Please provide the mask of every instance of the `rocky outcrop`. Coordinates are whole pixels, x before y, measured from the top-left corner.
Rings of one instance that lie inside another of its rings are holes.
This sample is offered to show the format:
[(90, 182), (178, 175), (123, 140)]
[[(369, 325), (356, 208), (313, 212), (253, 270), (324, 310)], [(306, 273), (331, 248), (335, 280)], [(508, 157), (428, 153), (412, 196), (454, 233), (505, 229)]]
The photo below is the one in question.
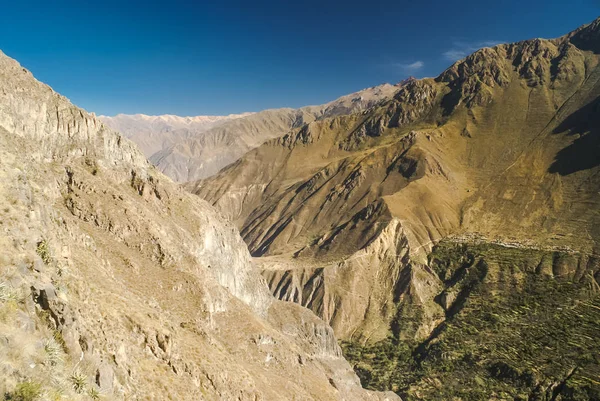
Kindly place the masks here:
[(11, 399), (26, 394), (51, 398), (163, 399), (167, 396), (178, 399), (334, 399), (395, 400), (395, 395), (365, 391), (341, 353), (331, 329), (309, 311), (297, 305), (286, 305), (272, 298), (235, 227), (225, 222), (207, 203), (186, 192), (155, 170), (133, 144), (35, 79), (16, 62), (0, 54), (0, 180), (1, 220), (0, 295), (0, 393)]
[[(418, 309), (423, 312), (423, 319), (413, 327), (396, 327), (396, 334), (408, 338), (426, 338), (443, 316), (443, 310), (432, 300), (441, 285), (436, 275), (411, 261), (409, 245), (400, 221), (394, 218), (370, 243), (360, 250), (338, 262), (308, 267), (301, 267), (310, 262), (300, 258), (288, 269), (276, 258), (259, 258), (265, 277), (274, 295), (280, 299), (298, 303), (314, 311), (333, 327), (339, 337), (359, 342), (374, 342), (384, 339), (392, 333), (391, 324), (397, 317), (397, 309), (413, 310)], [(349, 238), (343, 233), (333, 241), (347, 242)]]
[(71, 105), (66, 98), (56, 93), (49, 87), (35, 80), (29, 72), (23, 68), (14, 60), (2, 55), (0, 62), (1, 81), (0, 86), (3, 96), (0, 106), (0, 124), (7, 132), (27, 140), (36, 141), (39, 145), (27, 156), (39, 161), (59, 160), (70, 157), (86, 157), (97, 158), (113, 165), (127, 163), (143, 168), (149, 167), (145, 157), (137, 151), (132, 143), (123, 140), (120, 135), (107, 129), (97, 118)]

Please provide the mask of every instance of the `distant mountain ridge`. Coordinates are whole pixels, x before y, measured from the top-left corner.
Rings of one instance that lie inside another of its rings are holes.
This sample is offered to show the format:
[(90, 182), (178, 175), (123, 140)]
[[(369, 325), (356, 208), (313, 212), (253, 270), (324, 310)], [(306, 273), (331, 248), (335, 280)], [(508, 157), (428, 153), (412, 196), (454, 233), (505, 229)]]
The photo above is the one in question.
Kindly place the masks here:
[(155, 153), (179, 141), (204, 132), (209, 129), (234, 119), (246, 117), (255, 113), (248, 112), (239, 114), (233, 114), (222, 116), (180, 116), (167, 114), (163, 115), (127, 114), (118, 114), (114, 116), (99, 115), (99, 119), (111, 128), (121, 133), (136, 143), (145, 155), (149, 158)]
[(99, 116), (100, 119), (112, 128), (122, 133), (137, 144), (156, 167), (176, 181), (184, 182), (209, 177), (236, 160), (248, 151), (262, 144), (267, 140), (284, 135), (292, 129), (306, 123), (328, 117), (360, 112), (392, 97), (399, 89), (402, 84), (394, 85), (386, 83), (343, 96), (326, 104), (308, 106), (297, 109), (285, 108), (265, 110), (257, 113), (247, 113), (224, 116), (210, 116), (182, 117), (170, 115), (154, 116), (120, 114), (114, 117)]
[[(159, 124), (163, 124), (166, 130), (193, 126), (197, 125), (214, 123), (225, 120), (245, 117), (254, 114), (254, 112), (244, 112), (246, 113), (223, 115), (209, 115), (187, 116), (180, 116), (171, 114), (157, 115), (148, 115), (139, 113), (135, 114), (125, 114), (121, 113), (111, 117), (102, 115), (97, 118), (118, 124), (122, 122), (122, 126), (130, 129), (135, 128), (126, 126), (128, 121), (134, 122), (145, 122), (152, 126)], [(130, 133), (125, 131), (124, 133)]]

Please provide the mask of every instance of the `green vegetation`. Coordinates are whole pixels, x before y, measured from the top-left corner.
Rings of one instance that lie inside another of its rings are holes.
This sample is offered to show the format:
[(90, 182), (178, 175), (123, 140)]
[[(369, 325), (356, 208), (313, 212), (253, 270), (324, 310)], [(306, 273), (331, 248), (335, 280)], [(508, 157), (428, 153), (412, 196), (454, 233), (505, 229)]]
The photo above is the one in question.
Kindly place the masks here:
[(49, 247), (48, 241), (44, 239), (44, 240), (38, 242), (36, 250), (37, 253), (45, 264), (47, 265), (51, 263), (52, 259), (50, 252)]
[(80, 394), (84, 392), (86, 388), (87, 384), (87, 375), (86, 375), (78, 369), (75, 369), (71, 375), (70, 380), (74, 390), (78, 393)]
[(91, 387), (88, 392), (89, 397), (93, 400), (98, 400), (101, 398), (101, 394), (99, 390), (95, 387)]
[(42, 392), (40, 384), (35, 382), (27, 381), (18, 384), (15, 389), (13, 393), (7, 393), (4, 398), (7, 401), (32, 401), (36, 400), (40, 397)]
[(354, 365), (363, 385), (371, 389), (396, 391), (405, 400), (481, 400), (494, 398), (512, 400), (600, 400), (600, 296), (587, 278), (573, 283), (571, 276), (551, 277), (541, 273), (546, 263), (549, 269), (559, 270), (577, 262), (574, 256), (565, 253), (503, 247), (489, 244), (467, 245), (444, 243), (435, 248), (429, 263), (447, 287), (442, 293), (450, 292), (457, 294), (454, 302), (446, 306), (446, 320), (433, 331), (431, 337), (419, 343), (404, 342), (392, 337), (377, 344), (364, 346), (354, 343), (342, 343), (346, 356)]

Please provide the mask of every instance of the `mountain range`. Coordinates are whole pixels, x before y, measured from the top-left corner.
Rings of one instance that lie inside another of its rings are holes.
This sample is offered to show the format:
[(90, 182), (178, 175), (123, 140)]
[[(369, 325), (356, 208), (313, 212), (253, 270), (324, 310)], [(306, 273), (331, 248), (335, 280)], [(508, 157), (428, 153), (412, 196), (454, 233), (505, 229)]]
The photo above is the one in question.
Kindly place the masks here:
[(599, 283), (600, 195), (600, 19), (556, 40), (537, 39), (482, 49), (451, 66), (438, 77), (408, 81), (393, 97), (363, 112), (314, 120), (258, 147), (210, 178), (185, 184), (187, 189), (207, 200), (236, 224), (275, 296), (308, 307), (330, 324), (345, 346), (345, 351), (367, 388), (393, 390), (406, 399), (440, 400), (457, 399), (525, 399), (529, 400), (598, 399), (600, 378), (597, 354), (600, 313)]
[(477, 50), (433, 78), (415, 79), (365, 89), (323, 105), (225, 116), (96, 116), (75, 106), (10, 58), (0, 52), (0, 227), (0, 391), (5, 400), (68, 399), (164, 400), (450, 400), (595, 401), (600, 396), (600, 18), (559, 38), (529, 40)]
[(129, 115), (123, 114), (119, 114), (113, 117), (101, 115), (97, 117), (108, 126), (113, 129), (119, 132), (135, 143), (145, 155), (149, 158), (154, 154), (164, 149), (168, 148), (175, 143), (202, 133), (212, 128), (238, 118), (242, 118), (250, 115), (254, 113), (243, 113), (234, 115), (222, 116), (205, 116), (183, 117), (172, 115), (151, 116), (142, 114)]
[(226, 116), (200, 116), (194, 117), (119, 115), (113, 117), (99, 116), (101, 120), (114, 129), (118, 130), (137, 143), (152, 163), (161, 171), (176, 181), (184, 182), (208, 177), (215, 174), (225, 166), (235, 161), (248, 151), (260, 145), (266, 140), (284, 135), (292, 129), (312, 121), (332, 116), (357, 112), (371, 107), (391, 96), (399, 89), (397, 85), (383, 84), (372, 88), (368, 88), (319, 106), (309, 106), (298, 109), (287, 108), (267, 110), (256, 113), (248, 113)]
[(331, 328), (306, 308), (273, 299), (237, 230), (205, 202), (184, 190), (155, 169), (134, 144), (36, 79), (13, 59), (0, 54), (0, 180), (1, 217), (0, 298), (0, 392), (6, 400), (108, 399), (113, 400), (258, 400), (336, 399), (343, 400), (399, 400), (398, 395), (363, 390), (355, 373), (343, 356)]

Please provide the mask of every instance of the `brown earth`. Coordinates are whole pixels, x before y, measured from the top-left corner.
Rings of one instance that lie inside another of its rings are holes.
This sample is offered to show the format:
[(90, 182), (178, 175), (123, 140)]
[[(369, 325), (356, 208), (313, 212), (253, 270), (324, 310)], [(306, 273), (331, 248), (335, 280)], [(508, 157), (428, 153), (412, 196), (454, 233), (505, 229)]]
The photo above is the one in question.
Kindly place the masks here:
[(382, 340), (393, 332), (391, 324), (405, 305), (420, 305), (425, 316), (413, 332), (401, 334), (423, 340), (445, 318), (443, 308), (433, 299), (441, 291), (442, 282), (427, 264), (427, 256), (436, 242), (448, 237), (460, 242), (475, 239), (521, 247), (597, 254), (600, 222), (600, 136), (598, 130), (600, 112), (599, 19), (563, 37), (553, 40), (537, 39), (482, 49), (453, 65), (435, 79), (414, 80), (403, 86), (393, 99), (370, 111), (308, 123), (289, 134), (265, 143), (211, 178), (187, 184), (187, 189), (202, 196), (237, 224), (253, 256), (257, 257), (273, 292), (282, 299), (293, 300), (312, 309), (332, 325), (339, 338), (361, 342)]

